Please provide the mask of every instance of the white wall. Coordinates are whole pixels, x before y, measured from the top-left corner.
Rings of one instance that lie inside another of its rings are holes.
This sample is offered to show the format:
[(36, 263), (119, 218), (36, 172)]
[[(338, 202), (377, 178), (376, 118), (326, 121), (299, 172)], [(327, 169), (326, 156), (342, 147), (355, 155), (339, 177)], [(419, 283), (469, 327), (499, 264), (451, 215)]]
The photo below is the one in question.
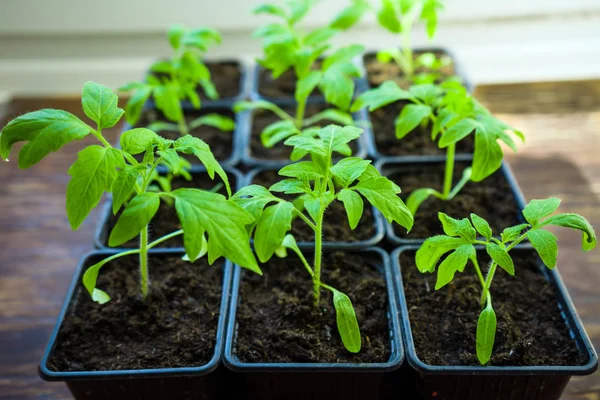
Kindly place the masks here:
[[(210, 53), (212, 57), (243, 55), (250, 59), (261, 51), (257, 42), (249, 37), (252, 29), (270, 19), (250, 15), (250, 9), (261, 0), (174, 0), (164, 1), (140, 0), (105, 0), (101, 2), (78, 0), (3, 0), (0, 4), (0, 94), (74, 93), (79, 91), (82, 81), (92, 79), (114, 86), (141, 75), (151, 59), (169, 52), (164, 33), (169, 23), (178, 22), (191, 26), (211, 26), (223, 31), (224, 44)], [(441, 17), (438, 37), (430, 43), (420, 28), (415, 36), (415, 44), (447, 45), (466, 63), (468, 72), (477, 83), (485, 83), (595, 78), (600, 76), (600, 0), (448, 0), (446, 10)], [(395, 44), (395, 38), (381, 30), (371, 17), (350, 33), (337, 38), (339, 43), (360, 42), (372, 48)], [(326, 23), (334, 13), (350, 0), (323, 0), (311, 14), (309, 25), (314, 26)]]

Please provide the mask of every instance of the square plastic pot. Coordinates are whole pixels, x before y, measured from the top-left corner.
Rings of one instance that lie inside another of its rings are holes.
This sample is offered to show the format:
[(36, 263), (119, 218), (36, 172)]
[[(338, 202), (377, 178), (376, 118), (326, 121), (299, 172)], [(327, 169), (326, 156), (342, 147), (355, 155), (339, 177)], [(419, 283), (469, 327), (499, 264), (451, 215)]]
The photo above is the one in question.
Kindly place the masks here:
[[(94, 234), (94, 244), (95, 248), (103, 250), (120, 250), (127, 249), (124, 247), (111, 247), (107, 246), (110, 233), (110, 221), (113, 214), (112, 211), (112, 195), (108, 195), (102, 208), (99, 221)], [(227, 174), (235, 176), (236, 180), (236, 186), (231, 188), (233, 192), (239, 190), (245, 183), (245, 178), (243, 174), (235, 168), (229, 167), (224, 167), (223, 169)], [(202, 166), (199, 165), (192, 168), (190, 172), (192, 176), (206, 173), (206, 169)], [(163, 245), (158, 245), (153, 249), (167, 249)], [(179, 251), (184, 251), (184, 248), (175, 248)], [(215, 174), (215, 181), (217, 182), (219, 178)]]
[[(78, 265), (71, 283), (54, 329), (44, 352), (39, 368), (40, 377), (47, 381), (64, 381), (76, 400), (110, 400), (152, 399), (156, 400), (185, 399), (218, 399), (220, 389), (223, 385), (220, 364), (226, 329), (226, 316), (228, 308), (232, 268), (230, 261), (224, 261), (223, 283), (220, 312), (217, 329), (214, 354), (208, 363), (199, 367), (191, 367), (152, 369), (62, 372), (52, 371), (47, 365), (56, 345), (57, 336), (64, 319), (75, 307), (74, 301), (81, 290), (85, 290), (81, 282), (81, 278), (87, 266), (118, 252), (106, 251), (94, 251), (84, 255)], [(153, 250), (149, 250), (149, 255), (184, 255), (178, 250)]]
[[(399, 259), (402, 252), (409, 250), (416, 250), (419, 246), (406, 246), (396, 249), (392, 254), (393, 269), (401, 316), (402, 330), (406, 351), (407, 360), (413, 371), (412, 383), (419, 399), (444, 400), (454, 399), (470, 400), (559, 400), (572, 375), (587, 375), (593, 373), (597, 368), (599, 360), (576, 312), (567, 290), (557, 270), (549, 270), (539, 261), (540, 272), (554, 287), (558, 295), (558, 301), (564, 321), (568, 328), (580, 351), (587, 356), (588, 361), (585, 365), (516, 367), (502, 366), (443, 366), (429, 365), (420, 360), (415, 348), (403, 284)], [(512, 251), (534, 251), (532, 247), (521, 244)]]
[(389, 303), (388, 318), (390, 337), (391, 356), (387, 362), (363, 364), (341, 363), (247, 363), (240, 360), (235, 353), (237, 330), (236, 313), (240, 297), (239, 292), (241, 280), (244, 272), (238, 265), (234, 267), (226, 343), (224, 357), (224, 363), (231, 372), (227, 376), (228, 385), (231, 390), (227, 398), (236, 398), (270, 400), (298, 400), (325, 399), (356, 400), (389, 398), (389, 388), (394, 384), (392, 372), (400, 367), (404, 359), (404, 355), (399, 328), (399, 321), (389, 255), (378, 247), (360, 251), (369, 253), (381, 260), (377, 268), (385, 278), (387, 286)]
[[(376, 162), (375, 165), (382, 174), (388, 175), (404, 168), (422, 165), (427, 166), (442, 163), (435, 158), (422, 156), (420, 162), (400, 162), (383, 159)], [(507, 162), (504, 161), (500, 169), (502, 175), (509, 185), (515, 201), (515, 205), (519, 212), (516, 217), (520, 221), (524, 221), (520, 211), (524, 209), (526, 203), (520, 187), (515, 178)], [(395, 247), (404, 245), (419, 244), (423, 242), (426, 238), (402, 238), (395, 233), (394, 228), (391, 224), (386, 223), (386, 240)]]

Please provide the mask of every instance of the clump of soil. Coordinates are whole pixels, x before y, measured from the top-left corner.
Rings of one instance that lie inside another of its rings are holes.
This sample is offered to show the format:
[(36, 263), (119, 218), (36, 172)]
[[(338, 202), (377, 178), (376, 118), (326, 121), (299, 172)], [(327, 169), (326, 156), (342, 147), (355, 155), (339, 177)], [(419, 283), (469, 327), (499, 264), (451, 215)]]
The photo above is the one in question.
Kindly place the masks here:
[[(221, 303), (223, 272), (222, 262), (209, 267), (204, 258), (193, 264), (181, 261), (181, 256), (149, 256), (150, 292), (144, 301), (140, 296), (137, 257), (129, 256), (114, 261), (103, 267), (98, 277), (98, 287), (111, 295), (112, 300), (104, 305), (94, 303), (81, 284), (72, 302), (70, 310), (62, 324), (57, 339), (55, 348), (47, 365), (54, 371), (98, 371), (155, 368), (191, 367), (204, 365), (213, 357)], [(90, 259), (90, 265), (102, 258)]]
[[(211, 74), (211, 79), (219, 95), (219, 99), (230, 99), (239, 95), (241, 91), (240, 85), (241, 79), (241, 65), (237, 62), (207, 62), (205, 63)], [(199, 93), (202, 101), (212, 101), (206, 97), (203, 90), (199, 87)]]
[[(494, 348), (490, 364), (500, 366), (584, 365), (588, 361), (586, 356), (579, 350), (561, 314), (557, 300), (557, 289), (541, 274), (539, 262), (534, 252), (530, 250), (513, 250), (511, 254), (515, 263), (516, 276), (512, 277), (498, 268), (491, 287), (493, 303), (498, 322)], [(417, 356), (426, 364), (451, 366), (464, 365), (479, 366), (476, 354), (475, 342), (477, 322), (481, 309), (480, 303), (481, 287), (472, 264), (468, 264), (464, 272), (456, 274), (453, 282), (434, 292), (436, 274), (419, 274), (414, 261), (415, 251), (401, 253), (400, 262), (407, 305)], [(490, 258), (481, 250), (478, 255), (480, 266), (487, 266)]]
[(285, 259), (274, 258), (262, 267), (264, 278), (250, 273), (244, 273), (240, 289), (240, 297), (237, 313), (238, 326), (235, 353), (244, 362), (300, 362), (339, 363), (343, 362), (362, 363), (387, 362), (391, 354), (388, 320), (388, 299), (385, 279), (376, 267), (382, 261), (371, 253), (324, 253), (322, 281), (349, 295), (355, 309), (362, 336), (362, 350), (354, 355), (344, 348), (337, 329), (335, 313), (330, 292), (322, 290), (320, 308), (313, 307), (312, 281), (297, 257), (292, 255)]
[[(434, 235), (443, 234), (442, 226), (438, 216), (438, 212), (443, 212), (454, 218), (468, 218), (470, 213), (474, 213), (488, 221), (495, 235), (499, 235), (505, 228), (521, 223), (519, 217), (521, 213), (508, 182), (500, 170), (481, 182), (468, 182), (461, 191), (453, 200), (443, 201), (432, 196), (421, 204), (416, 214), (413, 228), (409, 234), (402, 228), (395, 224), (394, 231), (399, 237), (411, 239), (424, 239)], [(385, 165), (384, 174), (402, 188), (401, 198), (405, 201), (414, 190), (421, 188), (432, 188), (439, 191), (443, 191), (443, 181), (445, 166), (444, 162), (431, 164), (412, 164), (408, 166), (392, 165)], [(454, 185), (459, 180), (464, 169), (471, 164), (463, 163), (456, 163), (454, 171)]]
[[(363, 214), (356, 229), (352, 230), (349, 225), (347, 215), (342, 202), (334, 201), (325, 212), (323, 228), (323, 240), (330, 242), (358, 242), (371, 239), (376, 233), (375, 220), (371, 206), (365, 201)], [(299, 217), (293, 220), (291, 232), (298, 241), (303, 241), (314, 242), (315, 238), (313, 230)], [(285, 178), (278, 175), (276, 171), (266, 171), (260, 173), (253, 178), (253, 183), (261, 185), (267, 188)], [(277, 193), (278, 196), (287, 200), (292, 201), (295, 197), (281, 193)]]

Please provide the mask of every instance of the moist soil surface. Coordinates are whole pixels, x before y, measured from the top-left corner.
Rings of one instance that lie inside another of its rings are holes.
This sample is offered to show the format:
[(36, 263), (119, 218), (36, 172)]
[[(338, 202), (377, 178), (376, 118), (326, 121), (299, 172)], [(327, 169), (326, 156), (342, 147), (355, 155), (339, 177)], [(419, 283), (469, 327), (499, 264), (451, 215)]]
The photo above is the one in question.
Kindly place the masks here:
[[(276, 115), (269, 111), (259, 110), (252, 113), (250, 148), (250, 155), (255, 158), (261, 160), (276, 160), (274, 161), (289, 160), (293, 147), (284, 145), (282, 140), (271, 148), (267, 148), (263, 146), (260, 136), (263, 130), (268, 126), (281, 120)], [(305, 110), (305, 118), (310, 117), (330, 107), (324, 104), (308, 104)], [(321, 120), (318, 125), (313, 125), (310, 127), (323, 127), (332, 124), (339, 125), (339, 123), (328, 120)], [(283, 106), (282, 109), (291, 115), (295, 115), (296, 107)], [(357, 151), (358, 147), (355, 141), (349, 143), (354, 155)]]
[(48, 363), (49, 368), (54, 371), (98, 371), (155, 368), (168, 368), (201, 366), (209, 362), (213, 355), (220, 312), (223, 275), (222, 262), (209, 267), (203, 258), (192, 264), (181, 261), (181, 256), (149, 256), (149, 271), (151, 284), (148, 296), (144, 301), (139, 295), (138, 258), (130, 256), (118, 259), (103, 267), (98, 277), (98, 287), (111, 295), (112, 300), (103, 305), (93, 302), (88, 293), (80, 284), (68, 314), (61, 326), (54, 350)]
[[(369, 84), (373, 88), (377, 87), (384, 82), (390, 80), (394, 80), (403, 88), (408, 89), (413, 83), (406, 78), (402, 70), (396, 62), (392, 61), (388, 63), (382, 63), (377, 60), (376, 54), (370, 53), (364, 56), (363, 59)], [(448, 66), (443, 67), (439, 72), (440, 76), (436, 83), (439, 83), (450, 77), (455, 73), (452, 61)], [(420, 67), (416, 69), (415, 74), (421, 74), (430, 72), (426, 67)], [(425, 52), (414, 52), (413, 57), (415, 59)], [(442, 52), (432, 52), (438, 57), (447, 55)]]
[[(420, 125), (401, 139), (397, 139), (395, 133), (395, 121), (400, 114), (403, 107), (409, 103), (403, 101), (399, 101), (388, 105), (369, 113), (371, 121), (373, 134), (376, 148), (379, 153), (385, 156), (428, 155), (446, 155), (446, 149), (440, 149), (435, 141), (431, 140), (431, 123), (424, 126)], [(456, 153), (473, 153), (474, 149), (474, 135), (472, 134), (457, 143), (456, 148)]]
[[(295, 94), (297, 78), (296, 74), (293, 68), (289, 69), (277, 78), (273, 78), (271, 72), (259, 66), (258, 87), (258, 91), (261, 96), (274, 99), (293, 99)], [(310, 96), (317, 96), (323, 99), (323, 97), (316, 87), (311, 93)], [(313, 68), (320, 68), (321, 61), (315, 61)]]
[[(517, 205), (509, 184), (500, 170), (480, 182), (468, 182), (454, 199), (449, 201), (443, 201), (432, 196), (421, 204), (417, 212), (412, 231), (407, 235), (404, 229), (394, 224), (394, 232), (398, 237), (410, 239), (424, 239), (434, 235), (443, 234), (442, 226), (438, 216), (438, 212), (443, 212), (454, 218), (468, 218), (470, 213), (474, 213), (488, 221), (495, 235), (499, 235), (505, 228), (521, 223), (517, 216), (522, 214)], [(401, 198), (405, 201), (414, 190), (421, 188), (432, 188), (439, 191), (443, 190), (444, 163), (435, 163), (431, 164), (401, 166), (397, 164), (384, 165), (384, 174), (402, 188)], [(465, 163), (455, 163), (453, 184), (459, 181), (464, 169), (471, 164)]]
[[(224, 161), (231, 157), (233, 150), (233, 136), (236, 130), (229, 132), (224, 132), (211, 126), (204, 125), (189, 131), (192, 136), (199, 138), (208, 144), (217, 161)], [(233, 119), (235, 122), (235, 115), (231, 110), (224, 108), (219, 108), (215, 109), (207, 109), (196, 112), (184, 112), (187, 125), (193, 120), (201, 116), (214, 113)], [(158, 121), (172, 123), (159, 110), (147, 110), (141, 117), (138, 127), (145, 127), (154, 122)], [(168, 139), (175, 140), (180, 137), (179, 131), (164, 130), (159, 132), (159, 135)], [(182, 156), (192, 164), (200, 164), (198, 158), (193, 155), (182, 154)], [(143, 154), (135, 156), (139, 160), (143, 159)]]
[[(162, 199), (159, 208), (149, 226), (149, 243), (157, 239), (180, 229), (182, 229), (174, 205), (168, 205)], [(181, 177), (174, 178), (172, 182), (172, 189), (174, 190), (182, 187), (209, 190), (215, 190), (219, 193), (227, 196), (227, 191), (222, 181), (216, 173), (213, 181), (205, 171), (201, 173), (191, 173), (192, 180), (188, 181)], [(103, 241), (103, 245), (108, 247), (108, 240), (109, 236), (121, 215), (123, 209), (115, 215), (111, 213), (109, 218), (107, 234)], [(160, 244), (157, 248), (164, 248), (183, 247), (183, 235), (179, 235)], [(134, 238), (119, 246), (123, 248), (135, 248), (139, 246), (139, 238)], [(235, 192), (237, 187), (237, 180), (234, 174), (227, 173), (232, 192)]]
[[(346, 212), (342, 202), (334, 201), (325, 212), (323, 227), (323, 240), (326, 242), (357, 242), (372, 239), (376, 233), (375, 222), (371, 206), (365, 201), (363, 214), (356, 229), (352, 230), (349, 225)], [(314, 232), (301, 218), (295, 218), (292, 224), (292, 233), (298, 242), (303, 241), (314, 242)], [(252, 183), (261, 185), (268, 188), (275, 183), (285, 178), (280, 176), (275, 171), (265, 171), (258, 174), (253, 178)], [(277, 193), (278, 196), (292, 202), (294, 198), (294, 196)]]
[[(239, 62), (205, 62), (211, 74), (211, 79), (216, 88), (220, 99), (230, 99), (238, 96), (241, 91), (240, 84), (242, 71)], [(199, 89), (199, 93), (202, 101), (212, 101), (206, 97), (202, 89)]]
[[(322, 280), (348, 296), (351, 300), (356, 313), (362, 336), (362, 347), (360, 352), (354, 355), (344, 348), (338, 333), (331, 292), (321, 290), (320, 308), (313, 307), (312, 282), (307, 272), (295, 254), (285, 259), (272, 258), (268, 263), (262, 266), (264, 277), (244, 272), (240, 288), (240, 297), (237, 312), (238, 327), (235, 353), (242, 362), (256, 363), (260, 362), (339, 363), (343, 362), (364, 363), (385, 362), (389, 360), (391, 353), (387, 313), (388, 309), (388, 296), (384, 277), (374, 266), (382, 261), (372, 253), (359, 253), (325, 252), (323, 260)], [(307, 259), (312, 260), (311, 255), (307, 253)]]
[[(512, 277), (501, 269), (497, 270), (491, 288), (494, 309), (497, 317), (497, 330), (494, 348), (490, 364), (498, 366), (528, 366), (583, 365), (588, 361), (586, 356), (579, 351), (563, 319), (558, 305), (556, 288), (546, 280), (540, 271), (536, 255), (530, 250), (513, 250), (511, 254), (515, 263), (516, 276)], [(414, 261), (415, 251), (401, 253), (400, 261), (409, 317), (417, 355), (420, 360), (430, 365), (456, 366), (460, 365), (479, 366), (475, 350), (477, 321), (481, 311), (480, 302), (481, 286), (471, 263), (467, 264), (465, 272), (456, 274), (453, 282), (435, 292), (436, 274), (419, 274)], [(485, 252), (479, 251), (478, 258), (481, 267), (487, 266), (490, 260)]]

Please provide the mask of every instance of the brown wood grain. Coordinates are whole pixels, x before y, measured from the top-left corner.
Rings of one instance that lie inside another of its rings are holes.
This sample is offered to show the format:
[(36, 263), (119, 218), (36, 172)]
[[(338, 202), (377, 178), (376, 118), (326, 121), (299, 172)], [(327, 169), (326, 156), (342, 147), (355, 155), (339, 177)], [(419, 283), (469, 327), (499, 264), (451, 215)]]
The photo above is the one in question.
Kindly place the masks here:
[[(37, 365), (60, 308), (74, 269), (81, 255), (92, 249), (92, 239), (98, 213), (94, 212), (76, 233), (71, 230), (66, 217), (64, 194), (68, 180), (67, 169), (83, 146), (94, 142), (94, 138), (87, 138), (80, 142), (67, 145), (60, 153), (52, 155), (30, 170), (19, 170), (14, 159), (0, 166), (0, 399), (69, 399), (70, 395), (64, 384), (43, 382), (37, 375)], [(494, 112), (527, 134), (527, 142), (519, 146), (519, 153), (507, 157), (527, 199), (555, 196), (562, 198), (561, 211), (582, 213), (596, 226), (600, 228), (600, 154), (600, 81), (486, 86), (478, 89), (479, 98)], [(600, 347), (600, 251), (583, 254), (580, 250), (580, 235), (563, 229), (556, 229), (560, 244), (559, 269), (588, 332), (596, 347)], [(58, 99), (22, 99), (11, 102), (2, 121), (11, 116), (45, 107), (66, 109), (82, 117), (79, 102), (68, 98)], [(600, 372), (590, 376), (572, 378), (563, 400), (600, 400)], [(105, 134), (114, 142), (117, 132), (116, 127)]]

